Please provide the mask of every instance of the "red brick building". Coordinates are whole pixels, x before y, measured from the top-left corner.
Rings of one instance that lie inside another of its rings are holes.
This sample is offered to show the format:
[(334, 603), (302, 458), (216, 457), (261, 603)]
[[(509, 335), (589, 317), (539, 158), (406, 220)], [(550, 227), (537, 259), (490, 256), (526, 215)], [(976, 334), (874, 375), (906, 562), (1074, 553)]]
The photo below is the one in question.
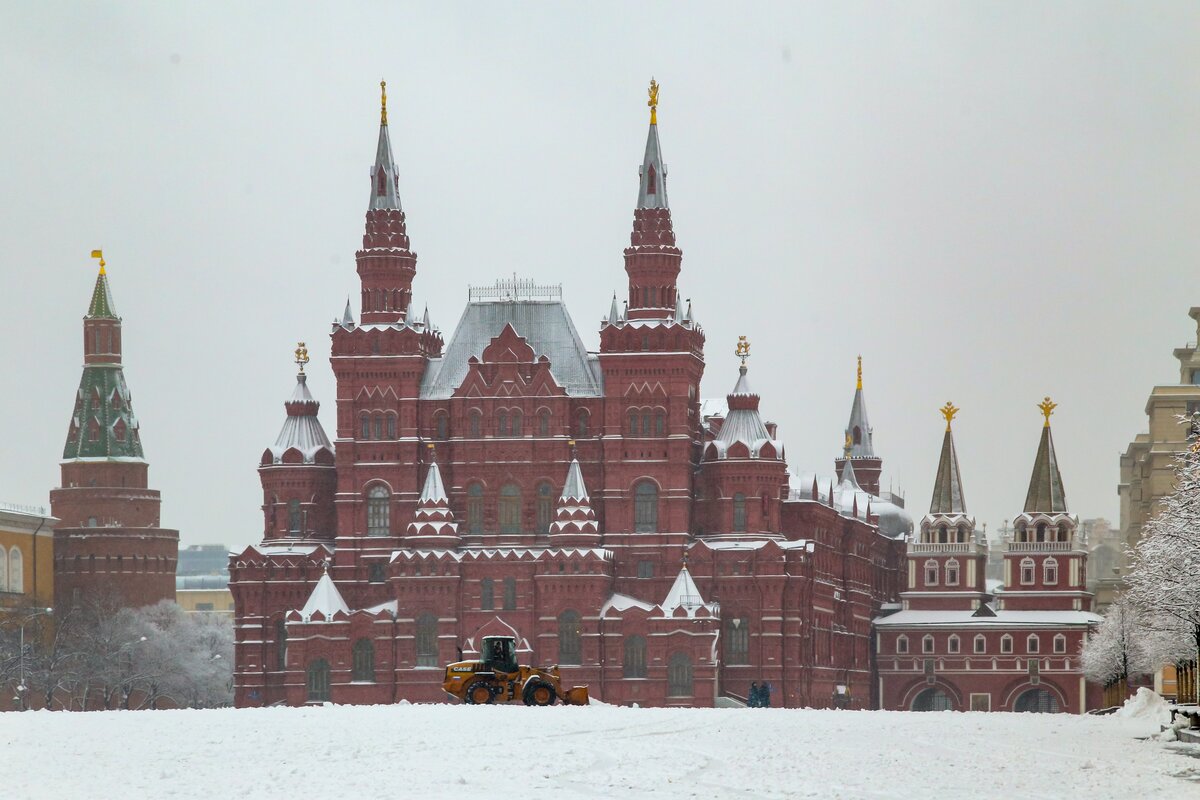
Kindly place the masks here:
[(54, 532), (54, 608), (64, 609), (94, 600), (133, 606), (149, 605), (164, 599), (175, 600), (175, 577), (178, 554), (178, 532), (160, 527), (160, 493), (148, 487), (148, 463), (144, 457), (139, 424), (132, 408), (132, 398), (122, 370), (122, 320), (116, 314), (103, 259), (84, 322), (84, 365), (61, 464), (62, 486), (50, 491), (52, 514), (62, 520)]
[(884, 709), (1083, 712), (1097, 703), (1096, 686), (1086, 686), (1078, 656), (1089, 628), (1102, 619), (1092, 612), (1092, 595), (1085, 590), (1087, 550), (1075, 516), (1069, 514), (1048, 421), (1054, 406), (1047, 398), (1042, 405), (1045, 420), (1023, 511), (1014, 521), (1012, 539), (1005, 543), (1003, 585), (990, 592), (985, 580), (986, 546), (967, 512), (950, 423), (957, 410), (949, 404), (942, 410), (947, 422), (930, 511), (921, 522), (918, 539), (908, 546), (907, 589), (901, 593), (902, 609), (876, 620), (879, 693)]
[[(524, 661), (561, 664), (566, 684), (589, 684), (593, 697), (612, 703), (711, 706), (724, 694), (744, 698), (751, 681), (768, 681), (776, 704), (869, 707), (874, 699), (870, 623), (885, 602), (896, 600), (908, 523), (898, 503), (877, 496), (880, 461), (871, 450), (860, 386), (852, 419), (841, 484), (824, 487), (815, 479), (792, 491), (782, 443), (747, 381), (748, 344), (739, 342), (740, 370), (725, 401), (701, 406), (705, 336), (678, 288), (683, 259), (673, 229), (657, 126), (653, 111), (641, 169), (630, 244), (623, 252), (628, 291), (599, 324), (599, 352), (585, 348), (556, 288), (515, 280), (470, 290), (467, 306), (449, 342), (411, 303), (418, 256), (411, 250), (384, 106), (362, 248), (356, 255), (362, 289), (359, 321), (349, 307), (333, 327), (331, 361), (337, 384), (336, 440), (326, 437), (302, 369), (280, 435), (261, 457), (264, 539), (231, 558), (231, 587), (237, 607), (236, 702), (242, 706), (305, 702), (374, 703), (441, 700), (442, 667), (494, 632), (515, 635)], [(855, 459), (873, 482), (870, 492), (855, 482)]]

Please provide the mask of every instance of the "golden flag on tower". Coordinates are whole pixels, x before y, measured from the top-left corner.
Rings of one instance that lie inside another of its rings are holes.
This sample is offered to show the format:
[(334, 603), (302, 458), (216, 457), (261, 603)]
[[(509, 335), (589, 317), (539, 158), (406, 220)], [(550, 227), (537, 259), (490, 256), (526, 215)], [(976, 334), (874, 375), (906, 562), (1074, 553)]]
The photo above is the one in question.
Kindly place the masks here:
[(91, 258), (103, 258), (102, 250), (98, 249), (91, 250)]

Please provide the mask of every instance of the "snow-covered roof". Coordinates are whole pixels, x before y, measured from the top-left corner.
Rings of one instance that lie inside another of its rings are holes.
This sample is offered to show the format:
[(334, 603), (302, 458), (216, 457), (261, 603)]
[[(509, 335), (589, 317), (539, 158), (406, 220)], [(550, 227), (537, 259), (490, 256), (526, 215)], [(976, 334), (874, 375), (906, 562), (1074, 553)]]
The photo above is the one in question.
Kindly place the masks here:
[(264, 543), (252, 545), (250, 547), (261, 554), (266, 556), (283, 555), (310, 555), (318, 549), (319, 545), (302, 545), (290, 542), (283, 542), (279, 543)]
[(634, 608), (638, 608), (644, 611), (652, 611), (655, 605), (640, 600), (631, 596), (619, 593), (614, 593), (605, 601), (600, 610), (600, 616), (603, 617), (608, 611), (613, 610), (621, 612)]
[(671, 617), (678, 609), (683, 608), (688, 618), (695, 617), (698, 610), (703, 609), (712, 614), (715, 610), (715, 604), (710, 604), (705, 602), (696, 584), (685, 564), (681, 569), (663, 601), (659, 604), (665, 616)]
[(317, 613), (322, 614), (327, 622), (336, 612), (349, 613), (349, 608), (326, 570), (317, 582), (308, 600), (300, 612), (304, 621), (308, 622)]
[(973, 626), (1000, 627), (1082, 625), (1096, 624), (1102, 621), (1103, 617), (1090, 612), (1066, 610), (1004, 610), (995, 611), (993, 616), (976, 616), (973, 610), (905, 610), (874, 620), (876, 626)]
[[(868, 509), (873, 517), (877, 517), (880, 532), (891, 538), (901, 538), (910, 535), (914, 528), (913, 520), (906, 510), (893, 499), (899, 499), (889, 493), (886, 497), (874, 496), (859, 486), (852, 464), (852, 459), (847, 459), (840, 480), (809, 472), (796, 474), (795, 480), (791, 481), (791, 495), (793, 499), (814, 500), (831, 506), (845, 516), (853, 516), (856, 510), (858, 518), (865, 519)], [(814, 497), (814, 483), (816, 492)]]
[(268, 448), (273, 463), (280, 463), (284, 454), (289, 450), (294, 449), (300, 453), (305, 464), (313, 463), (318, 452), (325, 450), (331, 457), (334, 453), (334, 447), (325, 432), (317, 416), (319, 405), (307, 388), (305, 373), (299, 373), (296, 386), (290, 398), (285, 404), (287, 415), (283, 427), (274, 444)]
[(476, 560), (482, 558), (530, 557), (536, 559), (544, 555), (559, 556), (593, 555), (607, 561), (613, 560), (613, 552), (604, 548), (525, 548), (521, 547), (503, 548), (468, 547), (454, 550), (440, 549), (406, 548), (393, 551), (391, 558), (393, 561), (400, 556), (423, 558), (432, 556), (439, 557), (448, 557), (456, 561), (462, 561), (467, 559)]

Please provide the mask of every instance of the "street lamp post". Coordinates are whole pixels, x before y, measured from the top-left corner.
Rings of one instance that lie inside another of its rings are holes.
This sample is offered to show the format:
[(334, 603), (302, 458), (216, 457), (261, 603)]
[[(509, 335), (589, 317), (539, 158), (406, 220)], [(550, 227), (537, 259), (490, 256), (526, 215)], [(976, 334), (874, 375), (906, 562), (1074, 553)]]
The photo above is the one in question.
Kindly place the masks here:
[(37, 610), (24, 619), (20, 625), (19, 642), (19, 680), (17, 688), (18, 698), (22, 711), (27, 710), (25, 699), (25, 694), (28, 688), (25, 684), (25, 672), (24, 668), (25, 652), (25, 626), (38, 616), (52, 614), (53, 608), (48, 607), (46, 608)]

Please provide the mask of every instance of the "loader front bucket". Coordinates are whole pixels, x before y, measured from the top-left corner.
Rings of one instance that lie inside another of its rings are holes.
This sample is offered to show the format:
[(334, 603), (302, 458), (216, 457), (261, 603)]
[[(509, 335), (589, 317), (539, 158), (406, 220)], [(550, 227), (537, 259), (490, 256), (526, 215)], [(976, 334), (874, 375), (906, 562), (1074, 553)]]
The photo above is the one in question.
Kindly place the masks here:
[(563, 703), (567, 705), (589, 705), (589, 694), (587, 686), (580, 686), (571, 688), (565, 691), (562, 696)]

